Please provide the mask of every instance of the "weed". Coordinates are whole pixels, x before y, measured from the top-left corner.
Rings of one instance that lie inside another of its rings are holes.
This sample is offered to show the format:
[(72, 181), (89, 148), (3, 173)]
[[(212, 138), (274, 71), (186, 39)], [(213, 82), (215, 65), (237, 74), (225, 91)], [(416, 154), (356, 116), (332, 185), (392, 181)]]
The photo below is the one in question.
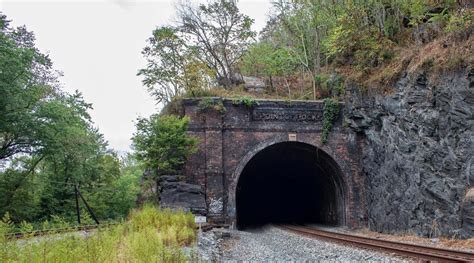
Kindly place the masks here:
[(227, 109), (225, 107), (223, 103), (223, 100), (219, 98), (202, 98), (198, 105), (199, 110), (202, 111), (206, 111), (211, 109), (223, 114), (225, 113)]
[[(188, 260), (181, 250), (180, 246), (189, 245), (195, 241), (195, 227), (192, 214), (180, 211), (174, 212), (168, 209), (161, 210), (146, 204), (143, 208), (136, 210), (131, 213), (127, 222), (118, 225), (99, 228), (95, 233), (85, 236), (81, 236), (74, 233), (19, 242), (15, 240), (8, 240), (6, 235), (12, 231), (13, 225), (7, 217), (0, 221), (0, 261), (5, 262), (184, 262)], [(31, 227), (24, 223), (25, 228)]]
[(233, 105), (243, 105), (249, 108), (251, 108), (258, 105), (259, 103), (254, 98), (247, 96), (240, 96), (232, 100)]

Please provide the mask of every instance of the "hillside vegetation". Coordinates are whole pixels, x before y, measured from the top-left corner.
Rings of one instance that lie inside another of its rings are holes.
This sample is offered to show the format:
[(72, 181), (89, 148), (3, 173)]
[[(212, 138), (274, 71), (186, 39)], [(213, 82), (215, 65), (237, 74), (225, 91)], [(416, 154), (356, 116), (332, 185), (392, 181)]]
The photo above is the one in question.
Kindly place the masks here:
[[(435, 73), (473, 66), (473, 40), (472, 35), (474, 19), (473, 5), (471, 1), (400, 0), (338, 1), (290, 1), (280, 0), (273, 3), (273, 10), (265, 27), (259, 34), (258, 41), (250, 28), (253, 21), (239, 11), (234, 1), (221, 0), (195, 6), (187, 2), (177, 7), (178, 21), (171, 26), (157, 28), (143, 52), (149, 63), (148, 67), (139, 71), (144, 83), (153, 96), (160, 102), (168, 103), (179, 97), (199, 97), (212, 96), (229, 97), (250, 96), (262, 98), (299, 99), (316, 99), (344, 96), (344, 86), (350, 81), (362, 88), (383, 92), (388, 91), (403, 72), (425, 71)], [(257, 92), (245, 88), (240, 74), (262, 78), (266, 84), (264, 91)]]

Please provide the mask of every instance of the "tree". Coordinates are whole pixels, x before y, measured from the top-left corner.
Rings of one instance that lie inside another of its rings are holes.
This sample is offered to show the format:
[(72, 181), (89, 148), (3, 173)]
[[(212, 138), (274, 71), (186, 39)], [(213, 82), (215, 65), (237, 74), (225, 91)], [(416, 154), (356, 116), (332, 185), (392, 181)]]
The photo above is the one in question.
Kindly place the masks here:
[(0, 162), (17, 154), (22, 153), (27, 154), (34, 153), (43, 148), (42, 133), (37, 130), (38, 124), (45, 122), (44, 117), (40, 113), (45, 105), (57, 95), (57, 74), (53, 71), (51, 62), (47, 56), (40, 53), (34, 46), (34, 35), (23, 27), (14, 29), (10, 28), (6, 16), (0, 13), (0, 88), (2, 96), (0, 96)]
[(187, 129), (189, 121), (187, 117), (181, 118), (171, 115), (164, 116), (152, 115), (149, 119), (143, 118), (138, 119), (136, 126), (137, 130), (132, 139), (134, 148), (138, 159), (144, 163), (147, 168), (157, 170), (161, 173), (175, 172), (179, 170), (189, 156), (196, 151), (197, 139), (192, 137), (187, 134)]
[[(334, 23), (333, 17), (337, 9), (341, 4), (336, 1), (331, 2), (325, 1), (291, 1), (281, 0), (274, 3), (277, 13), (273, 23), (277, 23), (278, 27), (273, 27), (273, 32), (265, 34), (281, 46), (286, 46), (291, 54), (298, 62), (301, 69), (311, 76), (315, 76), (321, 69), (325, 57), (322, 48), (322, 40), (326, 37), (327, 31)], [(316, 99), (316, 84), (314, 80), (312, 81), (313, 95), (313, 99)]]
[[(120, 162), (115, 153), (107, 149), (107, 144), (103, 137), (95, 127), (88, 113), (92, 106), (84, 100), (79, 92), (71, 94), (63, 92), (57, 82), (58, 76), (52, 68), (52, 64), (48, 57), (42, 54), (35, 48), (34, 35), (23, 27), (13, 29), (9, 27), (9, 23), (5, 16), (0, 14), (0, 111), (0, 161), (2, 165), (0, 172), (0, 216), (8, 212), (14, 221), (49, 219), (54, 215), (59, 215), (73, 219), (74, 209), (74, 185), (80, 185), (83, 193), (101, 218), (115, 217), (129, 208), (133, 192), (132, 179), (121, 176)], [(106, 189), (114, 195), (98, 192)], [(111, 213), (117, 207), (121, 207), (120, 212)], [(126, 195), (130, 198), (121, 199), (122, 194)]]
[(207, 65), (199, 61), (196, 57), (196, 52), (185, 44), (184, 36), (176, 28), (165, 26), (154, 30), (153, 35), (148, 41), (148, 46), (143, 49), (142, 53), (148, 62), (146, 68), (139, 70), (138, 75), (144, 77), (143, 84), (147, 87), (149, 92), (158, 102), (169, 103), (174, 98), (196, 89), (204, 89), (210, 86), (212, 82), (212, 78), (215, 74)]
[(196, 56), (216, 72), (219, 83), (225, 87), (228, 88), (237, 83), (235, 66), (256, 34), (250, 29), (253, 22), (251, 18), (241, 13), (238, 8), (235, 0), (212, 0), (207, 5), (203, 4), (195, 6), (189, 2), (185, 2), (178, 6), (178, 12), (179, 30), (183, 32), (188, 40), (193, 43), (200, 56)]
[(289, 84), (287, 78), (298, 66), (298, 61), (292, 56), (290, 51), (287, 48), (275, 46), (267, 41), (261, 41), (251, 46), (243, 57), (241, 70), (245, 73), (251, 75), (267, 77), (270, 79), (270, 83), (273, 83), (272, 76), (282, 76), (285, 80), (286, 85), (288, 92), (288, 98), (291, 99), (291, 93)]
[(162, 27), (153, 31), (153, 36), (148, 40), (149, 46), (145, 47), (142, 53), (147, 60), (148, 64), (146, 69), (141, 69), (138, 74), (144, 76), (143, 84), (147, 87), (152, 96), (159, 102), (164, 102), (168, 103), (172, 98), (181, 94), (184, 90), (182, 80), (178, 75), (182, 74), (184, 55), (184, 42), (179, 38), (175, 29), (170, 27)]

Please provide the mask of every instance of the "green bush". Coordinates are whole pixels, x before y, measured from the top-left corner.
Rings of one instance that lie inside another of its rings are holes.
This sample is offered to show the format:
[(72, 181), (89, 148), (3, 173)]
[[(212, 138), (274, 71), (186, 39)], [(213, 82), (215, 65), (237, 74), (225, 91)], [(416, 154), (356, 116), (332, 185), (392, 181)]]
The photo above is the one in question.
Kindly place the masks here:
[(189, 119), (187, 116), (182, 118), (171, 115), (161, 116), (157, 115), (153, 115), (149, 118), (143, 118), (139, 119), (136, 125), (137, 131), (132, 138), (138, 159), (144, 163), (146, 167), (155, 170), (165, 173), (175, 172), (181, 169), (189, 155), (196, 151), (197, 139), (188, 135), (187, 130)]

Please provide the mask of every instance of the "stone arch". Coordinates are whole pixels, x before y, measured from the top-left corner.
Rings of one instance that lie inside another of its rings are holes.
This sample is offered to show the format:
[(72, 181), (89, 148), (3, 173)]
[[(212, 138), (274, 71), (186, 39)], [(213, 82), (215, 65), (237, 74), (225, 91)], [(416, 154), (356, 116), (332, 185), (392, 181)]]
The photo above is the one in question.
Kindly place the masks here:
[(287, 136), (281, 135), (259, 143), (249, 151), (241, 159), (238, 163), (229, 181), (229, 187), (227, 207), (227, 214), (234, 225), (237, 223), (237, 188), (242, 174), (244, 170), (255, 157), (266, 150), (272, 147), (276, 147), (283, 144), (288, 145), (299, 145), (309, 150), (312, 150), (319, 162), (324, 162), (324, 169), (330, 169), (333, 175), (330, 178), (334, 184), (337, 197), (337, 225), (346, 225), (348, 194), (348, 189), (345, 177), (341, 168), (342, 161), (338, 157), (331, 149), (326, 147), (323, 145), (315, 145), (314, 141), (305, 140), (289, 141)]

